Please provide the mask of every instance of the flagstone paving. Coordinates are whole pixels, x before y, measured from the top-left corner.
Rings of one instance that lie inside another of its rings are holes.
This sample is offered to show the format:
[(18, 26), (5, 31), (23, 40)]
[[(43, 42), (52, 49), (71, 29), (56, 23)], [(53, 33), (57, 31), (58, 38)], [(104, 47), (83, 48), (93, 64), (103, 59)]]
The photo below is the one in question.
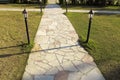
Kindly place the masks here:
[(94, 62), (92, 57), (89, 55), (87, 51), (86, 51), (79, 45), (78, 40), (79, 39), (72, 25), (68, 19), (63, 13), (63, 10), (58, 5), (54, 4), (51, 4), (47, 5), (44, 11), (44, 15), (42, 17), (37, 33), (35, 39), (35, 45), (40, 48), (34, 49), (33, 47), (33, 50), (37, 50), (41, 49), (43, 51), (39, 51), (34, 53), (30, 53), (28, 61), (28, 63), (26, 66), (24, 74), (22, 80), (105, 80), (103, 76), (99, 70)]

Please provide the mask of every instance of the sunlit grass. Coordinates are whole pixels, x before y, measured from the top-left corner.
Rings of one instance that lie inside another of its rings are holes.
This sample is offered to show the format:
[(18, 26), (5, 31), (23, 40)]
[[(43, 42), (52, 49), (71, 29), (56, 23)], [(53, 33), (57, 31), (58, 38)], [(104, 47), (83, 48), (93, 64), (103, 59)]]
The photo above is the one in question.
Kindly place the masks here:
[[(120, 7), (118, 6), (102, 6), (104, 7), (97, 6), (93, 6), (81, 5), (72, 6), (74, 5), (68, 5), (68, 9), (71, 10), (91, 10), (89, 9), (98, 10), (115, 10), (113, 11), (118, 10), (120, 10)], [(63, 6), (61, 7), (65, 9), (66, 7), (67, 6)]]
[(0, 12), (0, 80), (21, 80), (22, 75), (25, 68), (27, 59), (28, 57), (28, 53), (27, 53), (23, 53), (27, 51), (29, 52), (31, 48), (33, 45), (34, 38), (37, 30), (37, 28), (39, 24), (41, 16), (39, 12), (28, 12), (28, 24), (30, 37), (31, 43), (29, 46), (23, 45), (26, 43), (27, 43), (26, 33), (24, 20), (23, 15), (21, 12)]
[[(107, 80), (119, 80), (120, 78), (119, 73), (120, 75), (120, 41), (120, 15), (108, 15), (95, 14), (92, 25), (91, 30), (90, 39), (88, 44), (82, 43), (81, 43), (90, 54), (94, 57), (95, 61), (99, 68), (102, 72)], [(83, 42), (86, 40), (87, 31), (88, 27), (88, 14), (76, 13), (68, 13), (67, 15), (71, 22), (75, 28), (80, 38), (80, 41)]]

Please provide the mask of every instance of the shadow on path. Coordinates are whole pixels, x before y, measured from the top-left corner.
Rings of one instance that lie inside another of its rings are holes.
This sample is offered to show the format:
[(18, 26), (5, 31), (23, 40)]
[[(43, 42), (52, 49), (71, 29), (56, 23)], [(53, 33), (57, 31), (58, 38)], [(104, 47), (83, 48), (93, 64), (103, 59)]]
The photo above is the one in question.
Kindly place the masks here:
[[(69, 48), (73, 47), (80, 46), (78, 43), (77, 45), (73, 45), (60, 47), (47, 49), (39, 50), (28, 52), (21, 52), (9, 54), (5, 53), (7, 54), (0, 54), (0, 58), (8, 57), (18, 55), (26, 54), (38, 52), (44, 52), (52, 50), (54, 50), (58, 49), (56, 50), (61, 49)], [(7, 47), (5, 48), (9, 48), (22, 46), (24, 45), (18, 45), (20, 46), (15, 46)], [(86, 53), (82, 51), (81, 51), (79, 52)]]

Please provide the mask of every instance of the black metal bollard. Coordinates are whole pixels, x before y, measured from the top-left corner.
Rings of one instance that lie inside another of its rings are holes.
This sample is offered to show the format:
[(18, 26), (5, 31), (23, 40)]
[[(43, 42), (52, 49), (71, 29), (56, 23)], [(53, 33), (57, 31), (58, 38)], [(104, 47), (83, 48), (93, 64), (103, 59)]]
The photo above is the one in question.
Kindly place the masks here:
[(27, 36), (28, 44), (30, 44), (30, 40), (28, 28), (27, 19), (27, 14), (28, 16), (26, 9), (23, 10), (23, 11), (25, 23), (26, 28), (26, 32)]
[(85, 42), (86, 43), (88, 43), (90, 34), (91, 25), (92, 21), (93, 13), (92, 8), (89, 13), (89, 22), (88, 29), (87, 38)]

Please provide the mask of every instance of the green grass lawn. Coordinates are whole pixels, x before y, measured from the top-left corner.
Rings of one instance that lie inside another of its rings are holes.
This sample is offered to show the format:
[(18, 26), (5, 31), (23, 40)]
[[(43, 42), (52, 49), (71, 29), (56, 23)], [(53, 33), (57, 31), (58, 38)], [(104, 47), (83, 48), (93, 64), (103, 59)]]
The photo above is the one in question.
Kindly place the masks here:
[(36, 9), (34, 8), (39, 9), (40, 7), (40, 5), (38, 4), (0, 4), (0, 8), (31, 8)]
[(83, 42), (86, 40), (87, 31), (88, 27), (88, 14), (80, 13), (68, 13), (67, 15), (69, 19), (75, 28), (75, 29), (78, 34), (80, 38), (81, 45), (83, 45), (88, 52), (92, 55), (97, 65), (102, 72), (106, 80), (120, 80), (120, 49), (120, 15), (115, 15), (95, 14), (93, 20), (92, 26), (91, 29), (90, 40), (88, 44), (82, 43)]
[(41, 16), (39, 12), (28, 12), (28, 23), (30, 36), (31, 44), (29, 46), (23, 45), (28, 42), (27, 41), (25, 29), (24, 19), (22, 13), (20, 12), (7, 12), (3, 11), (5, 12), (0, 12), (0, 80), (21, 80), (21, 78), (25, 68), (27, 59), (28, 57), (28, 53), (23, 53), (27, 51), (30, 52), (31, 47), (33, 46), (33, 42), (36, 32), (38, 26), (40, 21)]
[[(98, 10), (111, 10), (115, 11), (116, 10), (120, 10), (120, 7), (118, 6), (108, 6), (102, 7), (90, 6), (84, 6), (78, 5), (76, 6), (68, 5), (68, 9), (71, 10), (91, 10), (89, 9)], [(65, 9), (65, 6), (62, 6), (63, 9)]]

